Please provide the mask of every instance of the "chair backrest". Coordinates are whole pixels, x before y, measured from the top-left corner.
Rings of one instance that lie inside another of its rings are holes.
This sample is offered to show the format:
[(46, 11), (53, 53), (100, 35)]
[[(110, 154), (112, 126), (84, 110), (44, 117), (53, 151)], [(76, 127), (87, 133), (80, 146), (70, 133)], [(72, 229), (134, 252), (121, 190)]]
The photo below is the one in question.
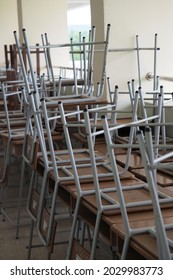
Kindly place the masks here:
[(141, 71), (140, 54), (141, 49), (146, 50), (148, 49), (149, 51), (153, 50), (154, 51), (153, 62), (153, 91), (158, 90), (158, 85), (159, 87), (158, 81), (158, 77), (156, 71), (157, 73), (157, 53), (159, 49), (158, 46), (157, 42), (158, 34), (155, 34), (154, 37), (154, 44), (153, 48), (145, 48), (141, 48), (139, 44), (139, 35), (136, 35), (136, 45), (137, 63), (138, 75), (139, 87), (142, 87)]
[[(45, 184), (42, 184), (41, 194), (40, 196), (38, 209), (37, 222), (37, 229), (40, 237), (44, 244), (48, 244), (50, 242), (51, 234), (51, 229), (53, 224), (54, 218), (54, 214), (59, 184), (61, 183), (74, 184), (76, 185), (76, 190), (79, 196), (90, 194), (94, 192), (94, 190), (83, 191), (81, 188), (81, 182), (92, 182), (93, 178), (91, 170), (90, 157), (87, 149), (73, 149), (71, 139), (69, 133), (69, 128), (67, 123), (66, 118), (84, 112), (80, 111), (65, 114), (63, 110), (62, 104), (59, 104), (59, 112), (50, 110), (49, 103), (47, 108), (46, 100), (42, 98), (39, 110), (34, 112), (35, 117), (41, 116), (42, 122), (38, 119), (36, 124), (37, 128), (40, 145), (42, 153), (44, 167), (45, 169), (45, 176), (51, 172), (51, 176), (52, 176), (55, 183), (52, 195), (52, 202), (50, 212), (47, 235), (43, 236), (41, 229), (42, 217), (42, 210), (44, 206), (44, 197), (46, 186)], [(61, 120), (66, 142), (67, 146), (67, 150), (57, 150), (54, 144), (51, 127), (52, 127), (52, 122)], [(106, 169), (106, 163), (101, 161), (102, 157), (97, 154), (97, 159), (102, 167)], [(71, 125), (78, 127), (78, 123), (76, 123)], [(44, 128), (46, 131), (46, 139), (44, 132)], [(108, 168), (107, 171), (110, 173)]]
[(171, 250), (173, 243), (171, 239), (167, 235), (166, 230), (172, 228), (172, 224), (170, 225), (165, 225), (164, 220), (162, 216), (161, 207), (159, 198), (158, 187), (156, 177), (156, 170), (164, 170), (169, 169), (167, 170), (173, 169), (171, 161), (170, 163), (163, 162), (167, 159), (171, 158), (173, 155), (172, 151), (162, 156), (154, 156), (154, 148), (152, 140), (152, 135), (151, 130), (148, 126), (145, 130), (145, 139), (142, 132), (140, 130), (138, 133), (139, 144), (140, 150), (144, 165), (147, 180), (152, 199), (153, 205), (153, 212), (154, 210), (156, 236), (157, 240), (159, 255), (160, 259), (164, 259), (168, 260), (173, 258), (173, 254), (171, 254)]
[[(121, 213), (125, 229), (126, 241), (123, 249), (122, 258), (126, 257), (127, 251), (127, 244), (132, 235), (146, 232), (150, 231), (151, 227), (133, 229), (130, 224), (128, 217), (128, 211), (140, 211), (140, 207), (146, 207), (146, 209), (153, 209), (153, 199), (152, 192), (148, 186), (145, 183), (133, 184), (127, 187), (123, 184), (123, 180), (121, 180), (122, 173), (119, 170), (116, 160), (115, 150), (119, 145), (112, 143), (112, 131), (124, 127), (121, 126), (109, 127), (106, 117), (102, 117), (106, 143), (107, 144), (109, 160), (110, 160), (110, 166), (112, 174), (112, 180), (114, 181), (114, 185), (109, 189), (101, 189), (100, 184), (99, 175), (97, 171), (97, 165), (95, 161), (93, 150), (92, 139), (92, 133), (89, 127), (89, 122), (88, 115), (86, 112), (85, 117), (85, 122), (86, 126), (90, 152), (93, 174), (95, 190), (98, 205), (97, 206), (100, 211), (115, 210), (114, 214), (118, 209)], [(158, 118), (160, 116), (152, 116), (154, 117), (141, 120), (124, 125), (126, 127), (138, 127), (142, 124), (147, 125), (149, 120), (153, 120)], [(140, 196), (139, 200), (134, 201), (126, 202), (126, 192), (132, 192), (137, 193), (139, 190)], [(172, 202), (172, 198), (165, 195), (163, 190), (163, 194), (158, 193), (162, 198), (162, 203), (168, 203)], [(129, 147), (133, 147), (133, 143), (125, 144), (120, 146)], [(148, 198), (146, 201), (146, 197), (142, 195), (143, 191), (147, 193)], [(105, 199), (107, 203), (105, 205)]]
[[(94, 26), (89, 37), (89, 41), (85, 42), (84, 38), (83, 41), (84, 42), (76, 43), (71, 42), (67, 44), (57, 44), (51, 45), (47, 38), (47, 34), (45, 34), (45, 37), (42, 36), (43, 45), (38, 47), (43, 48), (45, 56), (46, 63), (48, 70), (48, 75), (50, 79), (53, 79), (53, 89), (55, 90), (56, 81), (54, 76), (52, 64), (53, 64), (51, 56), (51, 49), (61, 48), (63, 47), (70, 48), (70, 52), (72, 56), (73, 69), (74, 91), (75, 95), (78, 94), (78, 82), (76, 72), (76, 62), (74, 58), (74, 54), (75, 52), (74, 48), (77, 47), (81, 48), (80, 52), (83, 56), (82, 61), (83, 59), (83, 76), (84, 84), (82, 85), (83, 89), (83, 94), (92, 95), (93, 85), (93, 63), (94, 57), (96, 53), (95, 50), (95, 46), (98, 45), (103, 46), (103, 50), (100, 51), (103, 53), (103, 61), (102, 65), (100, 81), (99, 82), (100, 86), (95, 91), (95, 96), (102, 98), (104, 89), (106, 74), (106, 67), (108, 48), (110, 28), (110, 24), (108, 24), (107, 27), (106, 37), (104, 41), (98, 42), (95, 41), (95, 29)], [(32, 82), (34, 86), (34, 90), (37, 91), (35, 76), (33, 65), (31, 57), (32, 49), (35, 47), (30, 46), (27, 37), (26, 31), (27, 30), (23, 29), (23, 35), (24, 41), (26, 48), (27, 58), (31, 75)], [(23, 75), (25, 75), (26, 69), (24, 72), (24, 62), (21, 62), (23, 59), (21, 51), (21, 55), (19, 55)], [(15, 31), (14, 36), (15, 34), (16, 45), (19, 53), (21, 48), (17, 38), (17, 34)], [(55, 96), (55, 93), (52, 94)], [(58, 82), (59, 84), (59, 77)], [(80, 83), (79, 86), (80, 88)]]
[[(1, 115), (1, 117), (3, 113), (5, 122), (4, 125), (4, 129), (8, 134), (9, 139), (20, 137), (23, 133), (24, 129), (25, 129), (26, 117), (25, 113), (23, 111), (23, 93), (21, 89), (21, 85), (16, 83), (14, 87), (14, 84), (9, 84), (5, 82), (4, 82), (2, 83), (1, 84), (2, 95), (3, 101), (4, 111)], [(19, 104), (18, 109), (14, 110), (11, 106), (10, 101), (11, 98), (15, 98), (17, 99)]]

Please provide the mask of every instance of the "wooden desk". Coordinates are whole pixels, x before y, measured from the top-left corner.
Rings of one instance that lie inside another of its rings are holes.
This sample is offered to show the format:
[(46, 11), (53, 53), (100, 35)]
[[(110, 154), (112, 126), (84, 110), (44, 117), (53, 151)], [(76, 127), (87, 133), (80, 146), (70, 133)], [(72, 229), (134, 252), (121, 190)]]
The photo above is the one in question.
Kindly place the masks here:
[[(169, 174), (167, 174), (163, 171), (162, 173), (162, 171), (158, 171), (157, 174), (157, 181), (158, 185), (162, 186), (163, 187), (173, 186), (173, 176)], [(141, 169), (135, 168), (137, 169), (131, 169), (131, 171), (135, 176), (144, 181), (146, 181), (146, 177), (144, 168), (139, 168)]]
[[(139, 152), (132, 152), (130, 157), (129, 170), (136, 169), (143, 168), (143, 164), (141, 156)], [(124, 167), (126, 163), (126, 160), (127, 156), (124, 152), (124, 154), (117, 154), (116, 156), (116, 160), (118, 164)], [(126, 151), (127, 153), (127, 150)]]
[[(73, 108), (74, 105), (75, 106), (83, 106), (84, 109), (86, 106), (95, 105), (104, 105), (110, 103), (106, 100), (108, 99), (100, 99), (96, 97), (90, 97), (86, 95), (71, 95), (73, 96), (67, 95), (69, 96), (61, 96), (49, 97), (45, 97), (46, 104), (48, 108), (52, 108), (57, 107), (59, 102), (60, 102), (67, 108)], [(74, 107), (75, 108), (77, 107)]]
[[(146, 232), (146, 233), (141, 234), (132, 236), (130, 244), (130, 250), (133, 249), (133, 253), (136, 252), (140, 255), (144, 257), (146, 259), (158, 259), (158, 257), (157, 246), (155, 237), (150, 234)], [(135, 213), (131, 213), (129, 214), (129, 218), (130, 224), (132, 228), (136, 228), (152, 226), (154, 225), (153, 211), (143, 211), (145, 212)], [(123, 223), (119, 222), (118, 224), (116, 223), (111, 226), (111, 235), (110, 237), (112, 246), (116, 247), (116, 252), (118, 256), (121, 256), (122, 251), (123, 241), (125, 237), (125, 231)], [(173, 224), (173, 208), (172, 207), (168, 208), (162, 209), (162, 214), (164, 218), (165, 223), (172, 224)], [(173, 230), (168, 230), (170, 231), (167, 231), (171, 239), (173, 239)]]
[[(125, 237), (125, 230), (120, 211), (113, 211), (103, 211), (100, 227), (99, 233), (110, 246), (116, 247), (116, 255), (121, 256), (122, 247), (123, 241)], [(152, 254), (152, 250), (156, 248), (156, 243), (152, 242), (153, 238), (148, 233), (134, 236), (133, 235), (130, 245), (128, 257), (130, 259), (136, 258), (141, 259), (157, 259), (157, 253)], [(132, 228), (152, 226), (154, 223), (152, 207), (138, 207), (131, 209), (128, 213), (129, 218)], [(82, 219), (94, 229), (97, 212), (96, 201), (95, 195), (88, 195), (83, 197), (79, 212), (79, 216)], [(74, 209), (77, 196), (76, 189), (75, 185), (70, 185), (60, 184), (59, 189), (59, 195), (69, 206), (70, 204), (70, 209)], [(170, 204), (164, 205), (162, 211), (166, 222), (173, 223), (173, 215), (172, 202), (171, 206)], [(123, 179), (123, 185), (138, 184), (142, 182), (136, 178), (132, 178), (130, 179)], [(127, 197), (126, 196), (127, 201), (134, 200), (135, 196), (142, 199), (141, 193), (134, 191), (129, 197), (129, 191)], [(101, 187), (106, 188), (111, 188), (114, 184), (113, 180), (108, 182), (101, 182)], [(82, 189), (91, 189), (93, 185), (89, 184), (82, 184)], [(165, 194), (173, 196), (170, 191), (160, 187), (159, 190), (164, 192)], [(145, 193), (143, 197), (144, 198), (148, 199), (148, 197)], [(172, 238), (172, 231), (170, 231), (171, 236)], [(115, 193), (112, 195), (115, 196)], [(149, 244), (152, 243), (152, 246)]]

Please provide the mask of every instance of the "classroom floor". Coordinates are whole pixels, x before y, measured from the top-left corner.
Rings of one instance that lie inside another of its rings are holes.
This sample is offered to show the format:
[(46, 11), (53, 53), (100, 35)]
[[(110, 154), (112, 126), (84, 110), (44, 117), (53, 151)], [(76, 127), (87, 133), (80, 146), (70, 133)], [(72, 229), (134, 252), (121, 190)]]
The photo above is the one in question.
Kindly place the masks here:
[[(28, 250), (27, 248), (29, 240), (30, 232), (30, 224), (31, 220), (29, 215), (26, 209), (26, 202), (29, 183), (29, 177), (26, 173), (26, 180), (24, 190), (24, 199), (22, 204), (21, 217), (21, 226), (19, 230), (19, 237), (20, 238), (16, 239), (16, 226), (12, 225), (6, 218), (4, 221), (4, 216), (1, 212), (0, 217), (0, 260), (28, 260)], [(55, 241), (54, 251), (51, 255), (51, 260), (62, 260), (66, 259), (66, 255), (71, 225), (71, 219), (68, 207), (62, 200), (58, 199), (59, 209), (56, 216), (58, 221), (58, 224), (56, 232)], [(15, 200), (17, 198), (19, 182), (20, 178), (20, 163), (13, 159), (14, 161), (9, 172), (9, 185), (8, 198), (11, 200)], [(40, 241), (38, 237), (36, 229), (34, 229), (33, 242), (34, 247), (31, 251), (31, 260), (44, 260), (48, 258), (48, 254), (46, 249), (42, 246)], [(16, 202), (14, 201), (7, 204), (7, 213), (14, 223), (17, 216), (17, 211)], [(101, 259), (111, 259), (112, 257), (109, 252), (99, 247), (97, 250), (96, 258)]]
[[(16, 239), (16, 228), (7, 221), (0, 221), (0, 260), (28, 260), (28, 255), (27, 257), (28, 252), (27, 247), (29, 238), (30, 226), (30, 220), (24, 208), (23, 207), (22, 216), (22, 223), (25, 223), (21, 227), (19, 232), (20, 234), (19, 239)], [(60, 232), (56, 231), (56, 243), (54, 247), (54, 251), (51, 256), (51, 260), (65, 260), (66, 256), (68, 241), (70, 227), (71, 221), (67, 217), (59, 223)], [(47, 259), (47, 250), (43, 246), (39, 246), (32, 249), (31, 260), (43, 260)], [(103, 249), (98, 249), (97, 252), (96, 259), (111, 259), (111, 255)], [(33, 245), (40, 245), (41, 243), (39, 239), (36, 230), (34, 232)], [(14, 213), (13, 208), (9, 212), (10, 216), (12, 217)], [(63, 209), (63, 204), (62, 207)]]

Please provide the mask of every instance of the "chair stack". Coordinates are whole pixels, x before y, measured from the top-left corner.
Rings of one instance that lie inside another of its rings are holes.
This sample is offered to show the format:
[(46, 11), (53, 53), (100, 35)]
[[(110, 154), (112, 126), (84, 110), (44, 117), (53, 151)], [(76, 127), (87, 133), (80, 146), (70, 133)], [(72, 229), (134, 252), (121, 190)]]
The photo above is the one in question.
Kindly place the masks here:
[[(88, 42), (84, 38), (77, 43), (71, 40), (69, 44), (61, 45), (51, 45), (46, 34), (42, 35), (42, 45), (39, 50), (43, 50), (47, 73), (38, 76), (34, 70), (31, 55), (33, 47), (29, 45), (26, 30), (22, 30), (29, 70), (26, 69), (17, 32), (13, 32), (22, 73), (22, 81), (9, 84), (5, 82), (1, 84), (1, 88), (3, 96), (4, 111), (1, 115), (1, 128), (0, 135), (5, 148), (3, 170), (1, 178), (1, 210), (3, 217), (7, 217), (7, 194), (9, 174), (10, 159), (14, 154), (16, 159), (20, 158), (21, 167), (17, 207), (16, 235), (18, 239), (21, 222), (21, 203), (23, 194), (26, 171), (31, 175), (27, 195), (26, 208), (31, 221), (28, 245), (28, 259), (32, 258), (32, 248), (39, 250), (40, 244), (46, 248), (49, 260), (54, 250), (55, 238), (59, 229), (59, 219), (60, 199), (65, 201), (69, 209), (68, 216), (71, 222), (68, 244), (67, 259), (74, 259), (78, 258), (95, 259), (97, 255), (97, 249), (107, 248), (112, 258), (121, 259), (135, 258), (148, 259), (172, 259), (172, 228), (173, 182), (171, 169), (172, 159), (172, 145), (166, 136), (163, 87), (154, 87), (151, 98), (152, 115), (148, 115), (145, 96), (141, 86), (135, 91), (135, 81), (128, 82), (128, 92), (131, 103), (131, 110), (127, 112), (118, 110), (119, 94), (118, 85), (112, 90), (108, 78), (109, 102), (103, 99), (103, 95), (106, 81), (106, 66), (108, 51), (110, 25), (108, 25), (105, 40), (101, 42), (95, 42), (95, 26), (90, 32)], [(52, 49), (68, 48), (72, 59), (72, 75), (68, 78), (55, 75), (53, 67)], [(93, 81), (94, 61), (96, 53), (95, 46), (103, 46), (102, 57), (103, 61), (100, 80), (95, 88)], [(9, 107), (11, 97), (17, 99), (19, 106), (14, 112)], [(40, 242), (38, 246), (33, 244), (33, 235), (35, 227)], [(81, 60), (80, 71), (76, 65), (75, 53), (80, 54)], [(119, 117), (122, 113), (129, 116), (124, 118)]]

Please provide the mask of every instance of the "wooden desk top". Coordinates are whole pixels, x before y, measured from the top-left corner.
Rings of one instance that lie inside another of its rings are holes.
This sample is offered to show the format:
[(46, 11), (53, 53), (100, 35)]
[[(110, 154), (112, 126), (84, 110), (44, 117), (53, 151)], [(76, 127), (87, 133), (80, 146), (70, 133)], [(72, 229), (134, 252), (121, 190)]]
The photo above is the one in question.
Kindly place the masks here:
[[(120, 212), (115, 213), (111, 212), (103, 211), (102, 218), (100, 228), (100, 233), (106, 238), (108, 242), (113, 243), (114, 238), (124, 240), (125, 235), (125, 231), (124, 226)], [(149, 259), (157, 259), (157, 253), (155, 240), (153, 243), (153, 238), (147, 233), (142, 234), (133, 236), (130, 245), (133, 249), (143, 257)], [(130, 224), (132, 228), (145, 227), (152, 226), (154, 223), (153, 212), (151, 208), (147, 207), (141, 208), (137, 210), (134, 209), (128, 213)], [(82, 203), (81, 209), (79, 215), (87, 222), (93, 226), (97, 212), (96, 199), (95, 194), (91, 195), (88, 195), (82, 198)], [(165, 222), (169, 223), (173, 223), (173, 207), (168, 204), (162, 210)], [(142, 190), (140, 194), (138, 192), (140, 191), (134, 191), (131, 195), (129, 190), (126, 197), (127, 201), (134, 199), (142, 199), (141, 193), (142, 193), (144, 198), (148, 199), (148, 195)], [(76, 200), (77, 196), (76, 189), (75, 185), (68, 186), (60, 185), (60, 189), (64, 189), (65, 191), (69, 193), (72, 200)], [(132, 179), (123, 180), (123, 185), (137, 184), (142, 183), (139, 179), (136, 178)], [(101, 187), (105, 188), (109, 188), (115, 185), (113, 181), (107, 182), (101, 182)], [(159, 187), (159, 190), (168, 195), (173, 195), (172, 191), (165, 188)], [(89, 190), (92, 188), (91, 184), (82, 184), (82, 190)], [(119, 250), (118, 254), (121, 255), (121, 247), (119, 244)], [(168, 233), (173, 237), (172, 234), (173, 230)], [(114, 197), (116, 193), (112, 193), (111, 196)], [(119, 243), (122, 244), (122, 241)]]
[[(132, 152), (130, 158), (129, 168), (130, 170), (132, 169), (136, 169), (143, 168), (143, 162), (140, 154), (138, 153), (140, 152)], [(121, 165), (121, 166), (125, 166), (127, 156), (124, 152), (124, 154), (117, 154), (116, 157), (117, 163)]]
[[(163, 187), (173, 186), (173, 176), (169, 174), (167, 174), (163, 171), (158, 171), (157, 174), (157, 181), (158, 185), (162, 186)], [(146, 181), (146, 177), (144, 168), (139, 168), (141, 169), (135, 168), (137, 169), (132, 169), (131, 171), (134, 175), (142, 180)]]
[(107, 99), (100, 99), (96, 97), (90, 97), (86, 95), (75, 95), (73, 96), (48, 97), (45, 97), (46, 104), (48, 108), (52, 108), (57, 107), (58, 103), (60, 102), (67, 107), (74, 106), (74, 105), (79, 106), (98, 105), (96, 104), (101, 105), (108, 104), (108, 103)]
[[(133, 235), (131, 238), (130, 246), (136, 250), (136, 251), (147, 259), (158, 259), (157, 246), (155, 237), (150, 234), (147, 232), (137, 235)], [(129, 214), (129, 219), (131, 227), (135, 229), (140, 228), (151, 227), (154, 225), (154, 221), (153, 212), (151, 211), (144, 211), (144, 212)], [(118, 241), (117, 236), (118, 236), (124, 240), (125, 236), (125, 231), (124, 224), (119, 221), (118, 223), (112, 224), (111, 229), (111, 240), (112, 244)], [(162, 213), (165, 223), (172, 224), (173, 224), (173, 210), (172, 208), (168, 208), (166, 209), (162, 209)], [(167, 232), (171, 239), (173, 239), (173, 230), (172, 230), (167, 231)], [(118, 254), (121, 255), (121, 249), (123, 248), (119, 248), (119, 250)]]

